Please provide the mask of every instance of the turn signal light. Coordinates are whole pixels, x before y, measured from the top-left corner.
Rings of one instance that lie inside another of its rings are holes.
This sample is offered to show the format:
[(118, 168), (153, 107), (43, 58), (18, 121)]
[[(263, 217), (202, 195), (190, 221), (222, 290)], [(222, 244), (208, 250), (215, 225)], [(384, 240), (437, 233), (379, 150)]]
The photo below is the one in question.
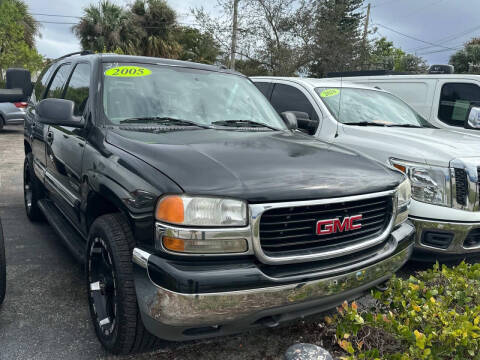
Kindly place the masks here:
[(185, 241), (181, 239), (169, 237), (164, 236), (162, 240), (163, 242), (163, 246), (168, 250), (176, 252), (185, 252)]
[(399, 170), (404, 173), (406, 173), (406, 167), (402, 165), (398, 164), (393, 164), (393, 166)]
[(156, 219), (170, 223), (184, 223), (184, 207), (182, 198), (179, 196), (167, 196), (158, 202), (156, 210)]

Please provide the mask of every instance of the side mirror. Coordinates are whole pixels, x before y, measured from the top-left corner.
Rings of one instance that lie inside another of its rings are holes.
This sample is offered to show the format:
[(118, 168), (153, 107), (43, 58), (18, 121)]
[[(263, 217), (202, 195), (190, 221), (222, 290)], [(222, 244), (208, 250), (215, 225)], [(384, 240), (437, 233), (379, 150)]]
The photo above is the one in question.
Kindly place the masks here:
[(469, 111), (465, 124), (465, 128), (470, 129), (480, 129), (480, 107), (474, 106), (472, 106)]
[(295, 113), (287, 111), (288, 112), (285, 112), (281, 113), (281, 116), (287, 126), (288, 129), (293, 131), (297, 129), (298, 127), (297, 118), (295, 114)]
[(296, 115), (299, 130), (300, 129), (306, 131), (309, 135), (314, 135), (316, 131), (319, 124), (319, 120), (312, 120), (309, 115), (309, 114), (305, 112), (293, 111), (289, 111), (292, 113)]
[(83, 127), (85, 123), (82, 117), (74, 116), (74, 102), (70, 100), (51, 98), (40, 101), (36, 107), (36, 112), (39, 122), (48, 125), (55, 125), (79, 128)]

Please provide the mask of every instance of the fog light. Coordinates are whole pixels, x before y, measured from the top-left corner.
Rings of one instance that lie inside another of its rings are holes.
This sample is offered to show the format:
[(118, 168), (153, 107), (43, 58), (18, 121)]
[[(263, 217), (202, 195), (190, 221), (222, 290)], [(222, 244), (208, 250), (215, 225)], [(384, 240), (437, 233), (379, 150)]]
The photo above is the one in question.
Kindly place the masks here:
[(242, 253), (247, 251), (248, 247), (246, 239), (205, 240), (189, 239), (182, 239), (164, 236), (162, 240), (163, 247), (167, 250), (174, 252), (184, 253), (203, 254), (235, 253)]

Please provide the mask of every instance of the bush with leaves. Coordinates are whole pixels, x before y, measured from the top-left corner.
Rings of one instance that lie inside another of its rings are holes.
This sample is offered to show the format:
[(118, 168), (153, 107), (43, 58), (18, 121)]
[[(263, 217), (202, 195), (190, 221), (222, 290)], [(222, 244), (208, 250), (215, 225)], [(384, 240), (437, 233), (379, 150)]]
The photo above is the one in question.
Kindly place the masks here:
[(384, 292), (374, 291), (373, 295), (377, 302), (376, 307), (368, 311), (360, 311), (355, 303), (350, 304), (344, 303), (338, 310), (338, 314), (325, 319), (327, 324), (336, 324), (337, 343), (343, 349), (344, 359), (388, 359), (395, 360), (424, 359), (443, 359), (447, 360), (480, 359), (480, 264), (468, 264), (463, 262), (459, 265), (452, 268), (436, 264), (433, 268), (406, 279), (394, 277), (390, 280), (388, 289)]

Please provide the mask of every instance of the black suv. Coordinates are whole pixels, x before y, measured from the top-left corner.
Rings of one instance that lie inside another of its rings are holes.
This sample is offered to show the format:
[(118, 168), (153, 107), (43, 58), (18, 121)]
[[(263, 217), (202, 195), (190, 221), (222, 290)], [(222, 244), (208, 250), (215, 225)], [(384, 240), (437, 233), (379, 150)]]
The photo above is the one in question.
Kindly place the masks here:
[(127, 353), (146, 350), (164, 340), (180, 341), (229, 334), (261, 326), (271, 326), (299, 317), (323, 311), (362, 294), (387, 279), (406, 262), (411, 253), (414, 229), (407, 220), (410, 186), (404, 175), (347, 149), (318, 141), (296, 130), (296, 117), (291, 112), (279, 116), (250, 80), (242, 75), (219, 67), (155, 58), (92, 54), (65, 57), (53, 63), (40, 75), (26, 111), (24, 180), (26, 212), (31, 220), (46, 219), (77, 258), (86, 265), (86, 284), (92, 319), (99, 341), (113, 353)]

